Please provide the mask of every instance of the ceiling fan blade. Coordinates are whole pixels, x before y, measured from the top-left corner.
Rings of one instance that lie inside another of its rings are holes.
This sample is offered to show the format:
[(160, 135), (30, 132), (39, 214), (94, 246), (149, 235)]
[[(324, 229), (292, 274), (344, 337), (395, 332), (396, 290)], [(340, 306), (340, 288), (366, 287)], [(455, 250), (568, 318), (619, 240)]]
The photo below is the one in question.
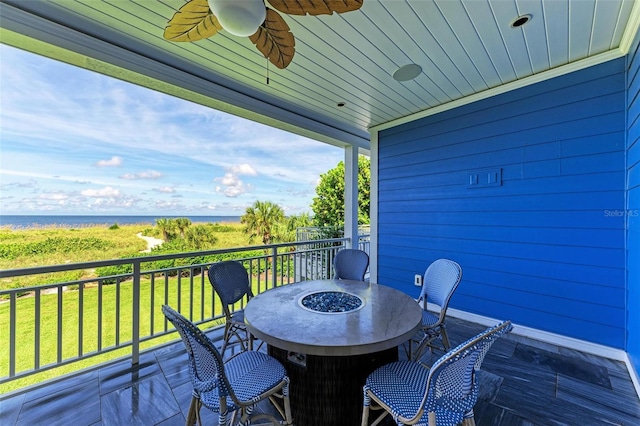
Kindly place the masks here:
[(364, 0), (268, 0), (273, 8), (283, 13), (297, 15), (316, 15), (338, 13), (342, 13), (357, 10), (362, 6)]
[(286, 68), (291, 62), (295, 53), (295, 39), (289, 27), (282, 17), (274, 10), (267, 8), (266, 18), (263, 24), (256, 33), (249, 37), (251, 41), (255, 44), (257, 48), (272, 64), (281, 69)]
[(163, 36), (167, 40), (175, 42), (192, 42), (207, 38), (212, 36), (223, 29), (218, 20), (210, 11), (207, 0), (191, 0), (183, 5), (173, 16), (166, 26)]

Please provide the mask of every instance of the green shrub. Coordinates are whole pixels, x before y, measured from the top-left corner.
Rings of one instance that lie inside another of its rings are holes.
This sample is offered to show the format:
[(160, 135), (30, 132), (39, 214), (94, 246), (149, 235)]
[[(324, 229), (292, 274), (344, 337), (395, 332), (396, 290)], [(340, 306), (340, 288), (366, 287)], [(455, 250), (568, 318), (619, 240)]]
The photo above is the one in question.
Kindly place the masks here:
[(117, 223), (115, 223), (108, 228), (110, 230), (115, 230), (119, 229), (119, 227)]
[(51, 237), (44, 240), (22, 244), (18, 243), (0, 244), (0, 259), (15, 259), (22, 256), (29, 256), (42, 255), (54, 253), (70, 253), (87, 251), (92, 250), (105, 250), (112, 247), (113, 243), (93, 237), (83, 238), (74, 237), (70, 238), (58, 237)]

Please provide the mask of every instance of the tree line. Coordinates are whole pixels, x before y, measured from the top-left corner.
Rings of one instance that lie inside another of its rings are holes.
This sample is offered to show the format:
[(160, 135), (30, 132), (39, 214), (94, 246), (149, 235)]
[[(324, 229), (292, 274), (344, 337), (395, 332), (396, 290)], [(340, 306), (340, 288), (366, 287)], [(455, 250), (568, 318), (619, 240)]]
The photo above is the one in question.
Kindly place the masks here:
[[(321, 175), (311, 207), (313, 214), (303, 213), (296, 215), (286, 216), (283, 208), (277, 204), (269, 201), (255, 201), (253, 205), (246, 209), (240, 220), (244, 226), (244, 230), (249, 236), (249, 241), (259, 240), (262, 244), (267, 245), (280, 242), (295, 241), (297, 229), (303, 227), (316, 227), (328, 229), (328, 236), (336, 236), (344, 229), (344, 213), (345, 167), (342, 160), (336, 167)], [(193, 226), (189, 218), (178, 218), (176, 219), (158, 219), (156, 224), (165, 242), (169, 242), (173, 249), (189, 249), (199, 250), (213, 247), (217, 240), (206, 225)], [(370, 200), (370, 161), (367, 157), (359, 156), (358, 163), (359, 170), (358, 179), (358, 224), (369, 224)]]

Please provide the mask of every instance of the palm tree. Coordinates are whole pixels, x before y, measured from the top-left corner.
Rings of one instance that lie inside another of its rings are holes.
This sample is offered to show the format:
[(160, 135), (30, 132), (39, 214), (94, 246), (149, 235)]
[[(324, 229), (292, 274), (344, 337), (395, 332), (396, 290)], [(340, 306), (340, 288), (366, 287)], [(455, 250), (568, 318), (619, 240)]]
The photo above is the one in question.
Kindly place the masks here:
[(192, 224), (191, 220), (187, 218), (182, 217), (180, 218), (176, 218), (174, 221), (176, 227), (179, 231), (182, 238), (185, 238), (185, 230)]
[(156, 221), (156, 225), (160, 230), (162, 233), (164, 242), (169, 240), (169, 235), (173, 229), (174, 225), (174, 222), (170, 219), (163, 218), (161, 219), (157, 219)]
[(276, 224), (284, 220), (284, 212), (282, 208), (276, 204), (266, 201), (267, 202), (256, 201), (252, 206), (247, 208), (244, 215), (241, 218), (241, 223), (245, 225), (244, 232), (250, 234), (250, 240), (258, 236), (262, 239), (263, 244), (267, 245), (272, 243)]
[(313, 221), (308, 213), (301, 213), (301, 214), (288, 217), (277, 225), (274, 230), (274, 236), (273, 240), (279, 242), (289, 242), (296, 241), (296, 235), (298, 228), (309, 227), (313, 225)]
[(210, 249), (214, 247), (217, 241), (217, 237), (210, 230), (207, 226), (201, 225), (195, 225), (195, 226), (188, 228), (186, 233), (184, 239), (189, 249), (201, 250)]

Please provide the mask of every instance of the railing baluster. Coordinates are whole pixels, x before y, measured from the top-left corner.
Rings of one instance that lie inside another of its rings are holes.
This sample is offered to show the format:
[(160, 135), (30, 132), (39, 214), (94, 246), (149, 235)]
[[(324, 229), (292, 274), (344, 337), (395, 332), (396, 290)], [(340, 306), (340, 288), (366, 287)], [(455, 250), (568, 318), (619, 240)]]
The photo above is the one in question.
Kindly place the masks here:
[(63, 290), (62, 286), (58, 286), (57, 289), (57, 311), (58, 309), (57, 316), (57, 362), (60, 363), (62, 362), (62, 335), (63, 329), (62, 331), (63, 313), (63, 305), (62, 296)]
[(272, 288), (276, 288), (277, 286), (277, 278), (276, 274), (277, 266), (277, 247), (273, 247), (272, 250), (272, 258), (271, 263), (272, 269), (271, 273), (272, 279)]
[(154, 319), (155, 317), (155, 275), (150, 273), (150, 308), (149, 312), (150, 316), (150, 334), (151, 336), (155, 335)]
[(84, 285), (81, 284), (78, 289), (79, 293), (78, 302), (78, 356), (82, 356), (83, 352), (83, 327), (84, 323), (83, 318), (83, 313), (84, 291)]
[(98, 351), (102, 351), (103, 335), (102, 331), (103, 329), (103, 280), (98, 280), (98, 301), (97, 324), (97, 343)]
[[(194, 306), (193, 302), (194, 288), (193, 273), (193, 269), (191, 266), (189, 269), (189, 286), (190, 290), (189, 305), (190, 318), (194, 319), (195, 321), (193, 310)], [(182, 275), (182, 270), (179, 270), (179, 274)]]
[(181, 308), (182, 304), (182, 287), (181, 278), (180, 274), (178, 274), (177, 281), (177, 308), (178, 312), (182, 312)]
[[(163, 275), (164, 277), (164, 303), (165, 305), (169, 305), (169, 285), (168, 276), (166, 272), (165, 271)], [(165, 316), (164, 321), (164, 331), (168, 331), (168, 321)]]
[(132, 304), (133, 302), (132, 311), (132, 365), (137, 365), (139, 362), (139, 355), (140, 349), (139, 345), (140, 341), (140, 283), (141, 261), (133, 261), (133, 275)]
[[(205, 309), (204, 305), (205, 297), (205, 277), (206, 269), (203, 265), (200, 269), (200, 289), (201, 297), (200, 308), (201, 316), (200, 320), (204, 322), (205, 314)], [(213, 317), (213, 313), (212, 311), (212, 315)]]
[(17, 302), (17, 297), (15, 291), (10, 294), (10, 320), (9, 353), (9, 376), (14, 377), (16, 372), (15, 369), (16, 365), (16, 361), (15, 357), (16, 353), (16, 330), (17, 324), (16, 320)]
[(115, 306), (116, 310), (115, 317), (115, 345), (119, 347), (120, 339), (120, 306), (121, 302), (120, 291), (120, 278), (116, 278), (116, 295)]
[(40, 348), (41, 326), (41, 291), (37, 290), (35, 293), (34, 304), (35, 302), (34, 311), (34, 351), (34, 369), (40, 369)]

